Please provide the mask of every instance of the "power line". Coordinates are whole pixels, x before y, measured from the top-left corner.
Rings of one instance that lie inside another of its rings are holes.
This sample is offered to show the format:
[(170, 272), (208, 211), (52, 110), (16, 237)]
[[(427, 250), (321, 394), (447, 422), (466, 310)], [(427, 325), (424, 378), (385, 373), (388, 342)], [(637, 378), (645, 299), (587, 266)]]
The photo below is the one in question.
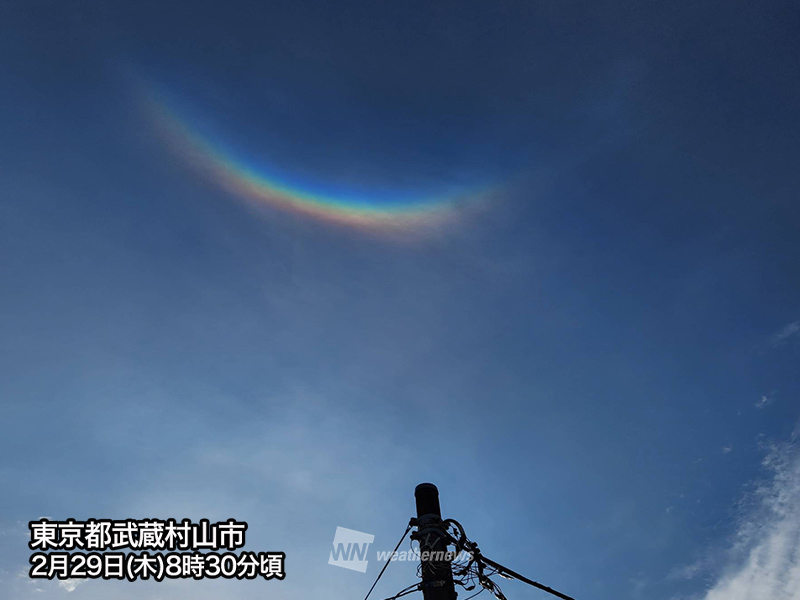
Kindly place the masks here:
[(547, 592), (563, 600), (575, 600), (575, 599), (544, 585), (529, 579), (512, 570), (507, 568), (492, 560), (482, 556), (481, 559), (487, 564), (496, 568), (498, 572), (501, 576), (505, 574), (539, 589)]
[(485, 588), (482, 588), (482, 589), (475, 593), (470, 596), (469, 596), (464, 600), (470, 600), (475, 597), (486, 591)]
[(367, 594), (364, 600), (368, 600), (369, 597), (372, 592), (380, 579), (386, 570), (391, 561), (391, 558), (398, 549), (402, 543), (408, 533), (412, 527), (412, 522), (409, 522), (408, 526), (397, 544), (394, 550), (387, 560)]
[[(477, 544), (469, 540), (462, 525), (454, 519), (446, 519), (443, 523), (445, 530), (450, 542), (455, 545), (457, 554), (465, 549), (471, 556), (471, 560), (465, 565), (460, 565), (456, 571), (458, 575), (466, 577), (458, 582), (467, 589), (473, 589), (468, 587), (477, 579), (483, 588), (490, 590), (500, 599), (505, 598), (497, 585), (489, 579), (489, 575), (497, 574), (504, 577), (516, 579), (564, 600), (575, 600), (575, 599), (549, 587), (532, 580), (482, 555)], [(487, 566), (495, 569), (494, 573), (487, 574), (483, 571)]]

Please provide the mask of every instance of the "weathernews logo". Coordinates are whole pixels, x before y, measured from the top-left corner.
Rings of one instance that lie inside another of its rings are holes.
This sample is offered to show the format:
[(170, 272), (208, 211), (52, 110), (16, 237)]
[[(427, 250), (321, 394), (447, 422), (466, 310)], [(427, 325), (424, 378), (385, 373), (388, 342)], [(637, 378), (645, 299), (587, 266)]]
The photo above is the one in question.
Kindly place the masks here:
[(330, 554), (328, 564), (365, 573), (367, 569), (368, 563), (367, 555), (370, 545), (374, 540), (374, 535), (369, 534), (341, 527), (337, 527), (333, 543), (333, 550)]
[[(368, 557), (369, 547), (374, 540), (374, 535), (345, 528), (337, 527), (333, 543), (333, 550), (330, 554), (328, 564), (354, 570), (365, 573), (368, 566)], [(394, 561), (408, 562), (431, 561), (441, 561), (452, 562), (456, 561), (467, 562), (472, 557), (465, 549), (460, 552), (444, 550), (432, 551), (428, 550), (420, 552), (417, 548), (406, 551), (376, 551), (376, 558), (378, 562)]]

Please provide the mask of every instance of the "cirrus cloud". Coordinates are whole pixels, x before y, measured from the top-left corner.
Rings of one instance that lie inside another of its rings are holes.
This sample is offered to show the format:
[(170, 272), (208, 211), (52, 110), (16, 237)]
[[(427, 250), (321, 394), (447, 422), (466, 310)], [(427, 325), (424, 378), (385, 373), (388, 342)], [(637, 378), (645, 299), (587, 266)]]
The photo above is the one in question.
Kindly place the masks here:
[(773, 448), (764, 461), (764, 465), (772, 475), (772, 479), (767, 483), (758, 487), (755, 493), (755, 506), (747, 517), (740, 522), (729, 567), (704, 596), (704, 600), (800, 600), (800, 448), (795, 435), (790, 443)]

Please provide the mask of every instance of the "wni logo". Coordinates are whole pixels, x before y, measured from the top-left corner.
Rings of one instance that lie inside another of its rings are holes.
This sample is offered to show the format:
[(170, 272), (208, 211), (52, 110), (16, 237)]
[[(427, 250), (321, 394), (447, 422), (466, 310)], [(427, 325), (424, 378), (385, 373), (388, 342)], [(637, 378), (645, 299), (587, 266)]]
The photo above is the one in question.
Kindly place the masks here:
[(333, 543), (333, 550), (330, 555), (328, 564), (365, 573), (368, 565), (367, 553), (370, 545), (374, 540), (374, 535), (363, 533), (358, 531), (340, 527), (337, 527)]

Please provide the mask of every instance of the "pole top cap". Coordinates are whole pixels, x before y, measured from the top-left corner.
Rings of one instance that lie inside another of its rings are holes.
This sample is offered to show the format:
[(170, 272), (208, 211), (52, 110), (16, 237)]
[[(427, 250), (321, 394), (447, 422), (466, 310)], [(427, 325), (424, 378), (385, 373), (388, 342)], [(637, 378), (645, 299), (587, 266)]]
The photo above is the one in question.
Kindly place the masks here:
[(427, 515), (434, 515), (441, 518), (438, 488), (433, 483), (421, 483), (415, 487), (415, 494), (417, 513), (418, 518)]
[(415, 487), (415, 496), (421, 493), (425, 493), (426, 491), (435, 492), (438, 496), (438, 490), (437, 486), (431, 483), (421, 483)]

